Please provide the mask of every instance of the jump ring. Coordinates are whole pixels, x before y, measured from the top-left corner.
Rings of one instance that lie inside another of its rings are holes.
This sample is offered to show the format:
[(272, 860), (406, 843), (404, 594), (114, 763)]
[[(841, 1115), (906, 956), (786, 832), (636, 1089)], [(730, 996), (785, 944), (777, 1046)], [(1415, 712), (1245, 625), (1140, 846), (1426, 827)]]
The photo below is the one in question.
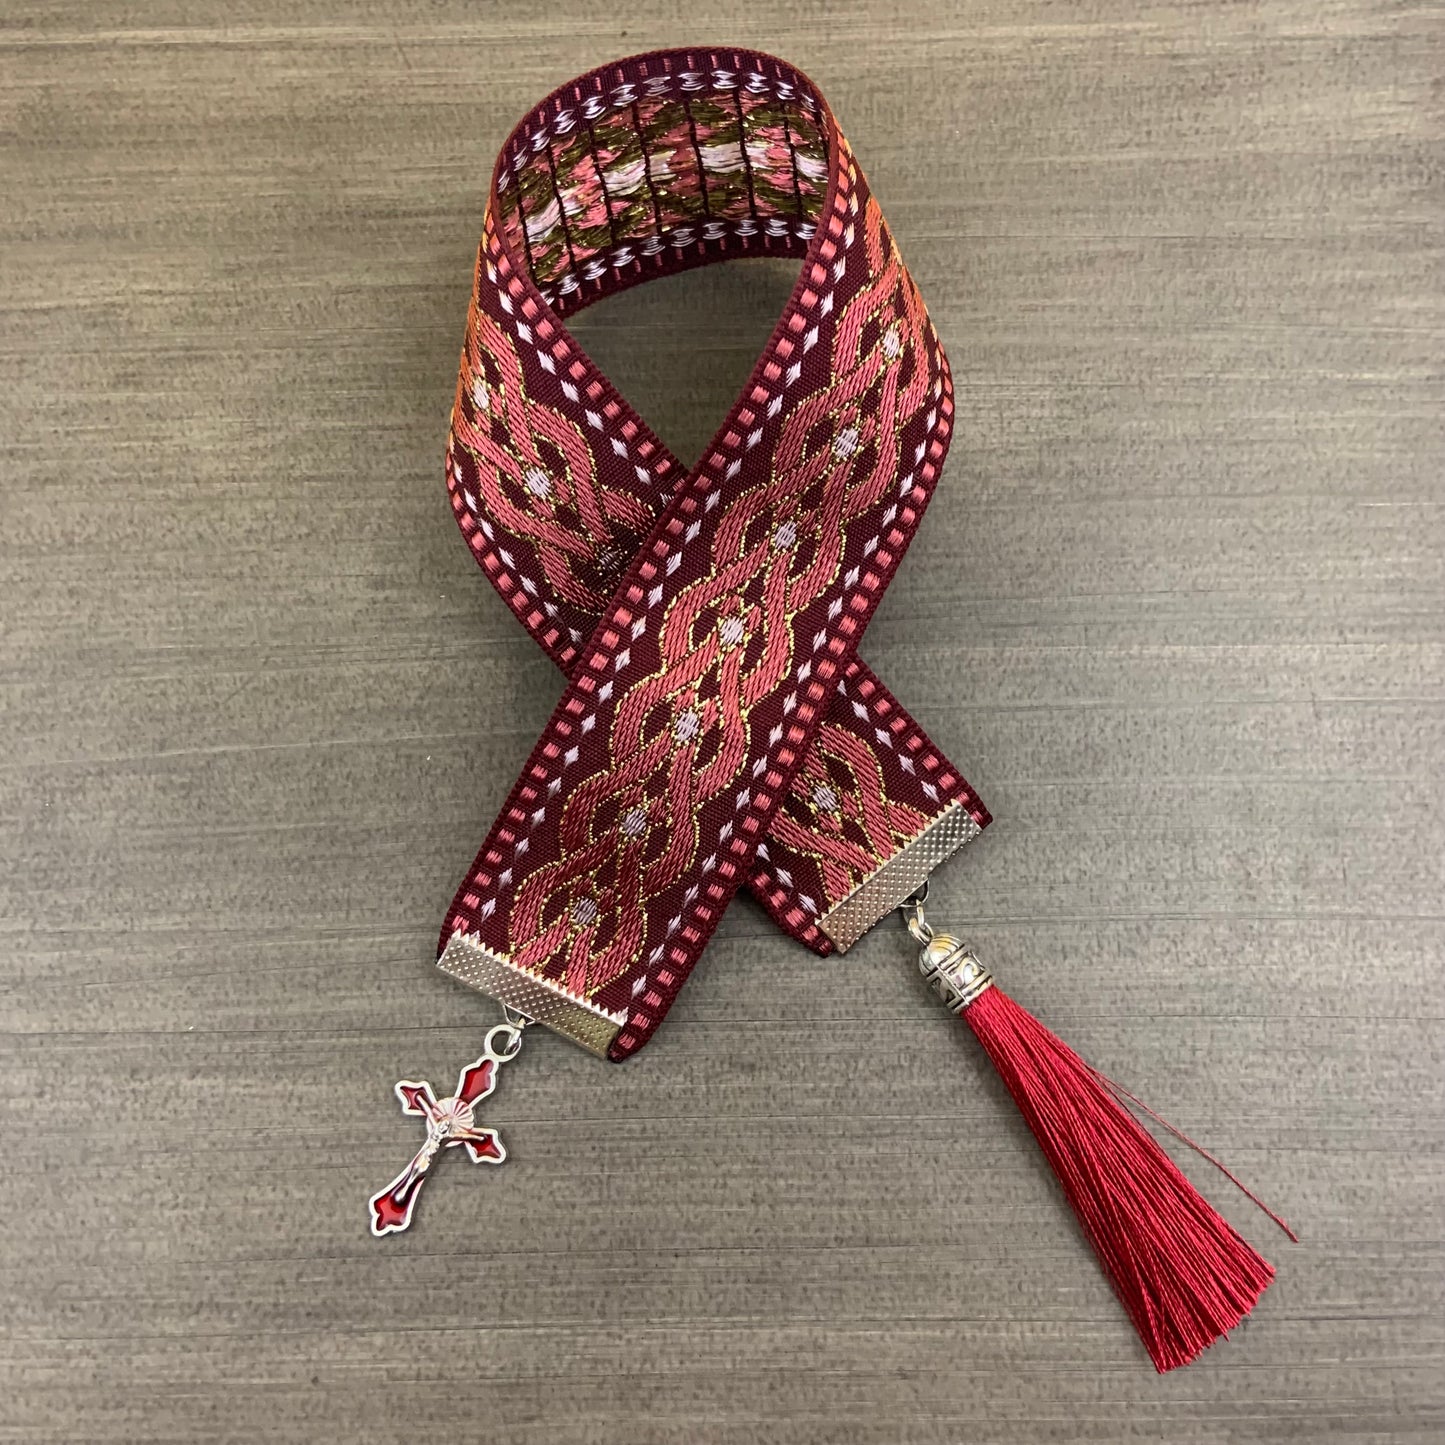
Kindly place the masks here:
[[(522, 1029), (508, 1022), (496, 1025), (488, 1031), (484, 1043), (484, 1054), (500, 1064), (509, 1061), (520, 1051), (523, 1039)], [(500, 1049), (495, 1041), (500, 1037), (506, 1040)]]

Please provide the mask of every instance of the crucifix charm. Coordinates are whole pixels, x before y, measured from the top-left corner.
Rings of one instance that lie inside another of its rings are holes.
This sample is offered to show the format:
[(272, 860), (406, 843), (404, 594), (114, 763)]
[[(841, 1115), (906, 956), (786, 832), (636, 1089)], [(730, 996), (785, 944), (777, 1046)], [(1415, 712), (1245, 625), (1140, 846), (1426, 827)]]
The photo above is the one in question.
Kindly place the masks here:
[(437, 1101), (429, 1082), (398, 1081), (394, 1089), (404, 1112), (426, 1118), (426, 1140), (400, 1175), (370, 1200), (371, 1230), (378, 1238), (409, 1227), (418, 1196), (434, 1160), (443, 1150), (463, 1145), (474, 1163), (501, 1164), (507, 1156), (498, 1131), (475, 1125), (474, 1105), (493, 1091), (498, 1067), (516, 1057), (521, 1048), (523, 1027), (531, 1020), (509, 1012), (509, 1021), (494, 1027), (487, 1033), (482, 1056), (461, 1071), (454, 1095)]

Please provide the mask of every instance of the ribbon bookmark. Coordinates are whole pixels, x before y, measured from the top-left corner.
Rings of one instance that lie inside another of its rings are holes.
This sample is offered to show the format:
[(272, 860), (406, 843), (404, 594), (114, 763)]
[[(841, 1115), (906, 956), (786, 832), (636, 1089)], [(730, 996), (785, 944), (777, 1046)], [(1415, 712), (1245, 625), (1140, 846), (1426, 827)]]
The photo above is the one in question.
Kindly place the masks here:
[[(790, 66), (755, 53), (671, 51), (636, 57), (591, 73), (550, 95), (515, 130), (498, 161), (485, 223), (451, 427), (447, 472), (456, 518), (490, 580), (568, 679), (562, 699), (456, 897), (441, 932), (442, 969), (613, 1060), (637, 1051), (655, 1031), (737, 887), (747, 886), (784, 930), (822, 954), (846, 948), (989, 821), (979, 798), (854, 652), (926, 508), (952, 432), (952, 390), (943, 350), (835, 119), (813, 85)], [(746, 255), (796, 257), (799, 276), (762, 356), (696, 469), (684, 468), (577, 346), (561, 319), (600, 297), (657, 275)]]
[[(990, 822), (982, 801), (855, 652), (933, 494), (954, 425), (948, 360), (846, 140), (818, 89), (792, 66), (756, 52), (668, 50), (641, 55), (592, 71), (549, 95), (511, 133), (493, 173), (445, 459), (453, 510), (469, 546), (499, 594), (565, 676), (563, 694), (445, 915), (437, 960), (447, 974), (614, 1062), (629, 1058), (655, 1033), (737, 889), (746, 887), (784, 931), (821, 955), (844, 950), (923, 886), (932, 870)], [(793, 257), (799, 274), (762, 355), (696, 467), (684, 467), (571, 338), (564, 319), (595, 300), (654, 277), (736, 257)], [(421, 1178), (440, 1148), (477, 1142), (468, 1083), (440, 1104), (404, 1084), (429, 1121), (427, 1146), (372, 1207), (381, 1232), (406, 1227)]]

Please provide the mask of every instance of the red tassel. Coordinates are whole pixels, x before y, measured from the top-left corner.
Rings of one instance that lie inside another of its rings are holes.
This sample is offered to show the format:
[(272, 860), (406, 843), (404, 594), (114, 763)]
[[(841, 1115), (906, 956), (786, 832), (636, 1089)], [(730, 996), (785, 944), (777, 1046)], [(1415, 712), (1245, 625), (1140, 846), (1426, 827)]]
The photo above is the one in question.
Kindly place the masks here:
[[(1274, 1269), (1205, 1200), (1121, 1100), (1134, 1098), (1102, 1075), (995, 985), (977, 960), (955, 941), (941, 934), (925, 948), (919, 965), (946, 1003), (963, 1017), (987, 1052), (1043, 1150), (1117, 1294), (1160, 1374), (1188, 1363), (1244, 1319), (1274, 1275)], [(1167, 1124), (1169, 1129), (1239, 1184), (1212, 1156)], [(1296, 1237), (1283, 1221), (1266, 1209), (1292, 1240)]]

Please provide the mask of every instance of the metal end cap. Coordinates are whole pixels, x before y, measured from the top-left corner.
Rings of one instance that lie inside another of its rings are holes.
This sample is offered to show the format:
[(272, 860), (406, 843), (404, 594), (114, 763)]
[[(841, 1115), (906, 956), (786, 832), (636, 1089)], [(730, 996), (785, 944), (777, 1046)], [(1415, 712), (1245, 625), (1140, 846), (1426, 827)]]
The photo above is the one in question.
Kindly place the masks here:
[(965, 943), (949, 934), (939, 933), (920, 950), (919, 969), (925, 980), (946, 1006), (955, 1013), (961, 1012), (993, 984), (992, 976)]

